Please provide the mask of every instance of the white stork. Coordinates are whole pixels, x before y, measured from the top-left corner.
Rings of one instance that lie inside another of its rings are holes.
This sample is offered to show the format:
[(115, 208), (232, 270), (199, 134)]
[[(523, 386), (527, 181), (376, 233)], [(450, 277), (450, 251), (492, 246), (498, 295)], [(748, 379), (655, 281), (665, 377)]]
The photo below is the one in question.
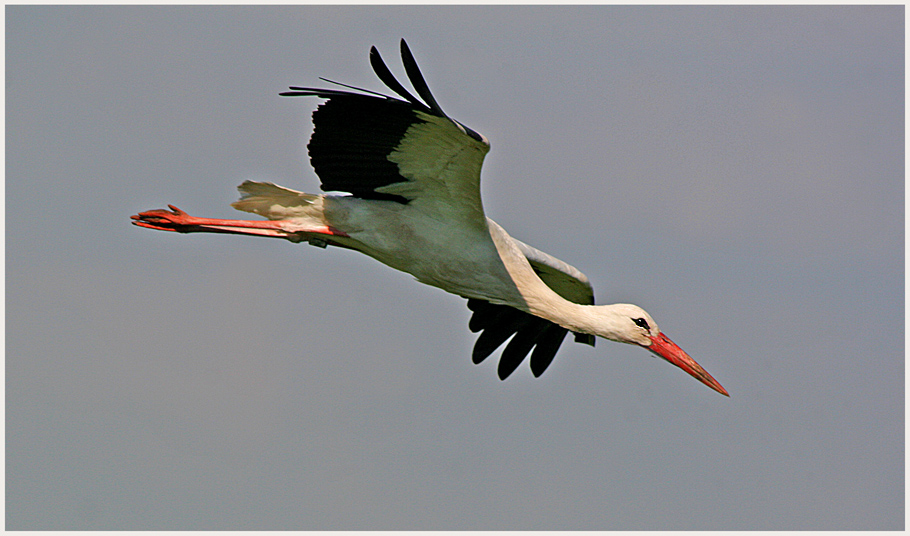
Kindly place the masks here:
[(374, 46), (369, 59), (378, 78), (401, 99), (323, 79), (344, 89), (293, 87), (281, 96), (315, 96), (326, 100), (313, 112), (314, 132), (308, 146), (311, 163), (325, 192), (344, 192), (348, 195), (302, 193), (270, 183), (247, 181), (240, 185), (241, 198), (232, 207), (263, 216), (267, 221), (196, 218), (169, 204), (170, 210), (150, 210), (131, 217), (135, 225), (164, 231), (228, 233), (272, 237), (324, 247), (330, 245), (359, 251), (389, 266), (413, 275), (418, 281), (467, 298), (472, 315), (468, 329), (481, 333), (473, 349), (473, 363), (480, 363), (512, 336), (497, 365), (499, 378), (506, 379), (530, 353), (530, 369), (536, 378), (547, 369), (568, 331), (574, 332), (575, 341), (594, 346), (595, 336), (641, 346), (677, 366), (719, 393), (729, 396), (723, 387), (659, 329), (649, 314), (634, 304), (594, 305), (593, 290), (586, 276), (575, 268), (509, 236), (503, 228), (484, 215), (479, 186), (481, 166), (490, 146), (488, 139), (446, 115), (432, 95), (404, 39), (400, 50), (406, 73), (421, 100), (406, 90), (391, 73)]

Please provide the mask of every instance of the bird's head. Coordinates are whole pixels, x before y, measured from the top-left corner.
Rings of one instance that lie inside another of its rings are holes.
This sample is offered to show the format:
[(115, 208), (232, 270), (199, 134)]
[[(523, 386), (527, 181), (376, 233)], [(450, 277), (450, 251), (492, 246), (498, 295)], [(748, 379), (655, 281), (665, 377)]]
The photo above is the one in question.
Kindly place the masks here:
[(605, 314), (607, 321), (600, 323), (600, 328), (594, 334), (611, 340), (640, 346), (682, 369), (709, 387), (724, 395), (729, 396), (727, 392), (718, 382), (681, 348), (660, 331), (656, 323), (650, 315), (640, 307), (630, 304), (616, 304), (605, 306), (600, 310)]

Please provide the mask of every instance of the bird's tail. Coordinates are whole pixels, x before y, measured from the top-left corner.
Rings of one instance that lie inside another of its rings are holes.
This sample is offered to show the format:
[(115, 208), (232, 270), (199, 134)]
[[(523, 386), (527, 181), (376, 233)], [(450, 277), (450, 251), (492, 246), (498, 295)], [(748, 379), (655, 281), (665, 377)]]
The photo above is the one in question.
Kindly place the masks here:
[(236, 209), (257, 214), (275, 222), (284, 233), (279, 236), (295, 242), (307, 241), (311, 244), (323, 247), (330, 245), (356, 249), (356, 242), (350, 239), (347, 234), (333, 227), (326, 219), (324, 213), (324, 195), (304, 193), (266, 182), (245, 181), (237, 188), (241, 193), (241, 199), (231, 204)]
[(231, 204), (237, 210), (254, 213), (272, 220), (283, 220), (300, 218), (305, 219), (315, 219), (314, 223), (325, 224), (322, 214), (322, 195), (309, 194), (293, 190), (267, 182), (257, 182), (247, 180), (237, 187), (241, 194), (241, 199)]

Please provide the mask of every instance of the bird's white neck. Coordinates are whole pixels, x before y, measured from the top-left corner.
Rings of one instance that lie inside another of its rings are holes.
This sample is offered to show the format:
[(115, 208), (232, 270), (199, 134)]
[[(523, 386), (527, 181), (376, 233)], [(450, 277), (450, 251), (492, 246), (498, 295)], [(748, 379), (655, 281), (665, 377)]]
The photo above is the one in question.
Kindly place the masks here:
[[(642, 344), (647, 341), (637, 339), (630, 323), (632, 318), (648, 314), (635, 305), (621, 303), (605, 305), (586, 305), (574, 303), (563, 298), (554, 292), (538, 278), (538, 284), (529, 287), (526, 297), (531, 313), (551, 321), (574, 332), (589, 334), (618, 342)], [(648, 315), (649, 322), (653, 327), (653, 332), (658, 333), (657, 327)]]
[(562, 297), (545, 284), (536, 274), (525, 256), (505, 230), (491, 220), (488, 220), (491, 235), (504, 265), (521, 296), (524, 303), (511, 305), (537, 316), (551, 321), (574, 332), (590, 334), (620, 342), (638, 342), (629, 339), (628, 329), (630, 308), (639, 309), (635, 306), (623, 304), (602, 305), (598, 306), (577, 304)]

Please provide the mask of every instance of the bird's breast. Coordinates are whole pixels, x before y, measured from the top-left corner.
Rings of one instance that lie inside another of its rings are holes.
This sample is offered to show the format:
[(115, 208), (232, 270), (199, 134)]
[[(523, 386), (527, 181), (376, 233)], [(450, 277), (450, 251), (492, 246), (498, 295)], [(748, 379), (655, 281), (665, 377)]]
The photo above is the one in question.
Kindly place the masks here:
[(411, 274), (421, 282), (463, 296), (508, 303), (521, 298), (501, 260), (486, 225), (459, 225), (451, 221), (443, 221), (406, 205), (391, 201), (366, 200), (350, 197), (326, 198), (325, 215), (329, 225), (348, 234), (357, 244), (357, 250), (393, 268)]

